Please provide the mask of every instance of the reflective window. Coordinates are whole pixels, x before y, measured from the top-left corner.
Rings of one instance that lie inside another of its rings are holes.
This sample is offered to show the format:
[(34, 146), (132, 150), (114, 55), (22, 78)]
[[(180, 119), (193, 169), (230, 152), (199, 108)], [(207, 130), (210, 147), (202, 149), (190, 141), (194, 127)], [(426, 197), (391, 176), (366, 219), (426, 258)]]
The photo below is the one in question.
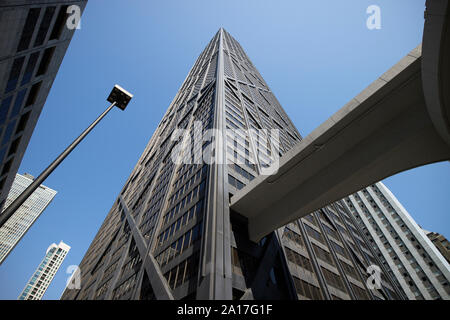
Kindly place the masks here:
[(52, 19), (55, 12), (56, 7), (52, 6), (53, 7), (47, 7), (45, 11), (44, 16), (42, 20), (40, 25), (39, 30), (34, 43), (34, 47), (39, 46), (43, 44), (47, 35)]
[(16, 120), (14, 120), (10, 122), (7, 127), (1, 143), (2, 146), (8, 142), (11, 137), (12, 134), (16, 123)]
[(17, 86), (18, 81), (25, 59), (25, 57), (19, 57), (21, 58), (16, 58), (13, 63), (11, 68), (9, 77), (5, 91), (5, 93), (7, 93), (13, 91)]
[(21, 84), (22, 86), (25, 84), (29, 83), (32, 77), (37, 61), (39, 57), (39, 52), (34, 52), (36, 53), (31, 54), (27, 64), (27, 66), (23, 75)]
[(50, 47), (52, 48), (47, 48), (44, 52), (43, 56), (41, 61), (37, 72), (37, 76), (44, 75), (47, 71), (54, 53), (56, 47)]
[(12, 99), (14, 97), (10, 96), (3, 100), (0, 106), (0, 126), (4, 124), (7, 118)]
[(38, 83), (36, 83), (32, 86), (26, 102), (25, 107), (27, 107), (33, 105), (36, 101), (42, 82), (42, 81)]
[(19, 43), (17, 50), (19, 52), (28, 49), (34, 30), (35, 30), (36, 24), (40, 14), (40, 8), (33, 8), (29, 10), (26, 20)]
[(69, 6), (65, 5), (60, 8), (57, 19), (56, 19), (50, 38), (50, 40), (59, 39), (62, 33), (66, 21), (67, 13), (67, 9), (68, 7)]
[(18, 115), (19, 114), (22, 107), (23, 102), (27, 91), (27, 88), (26, 88), (22, 90), (17, 94), (15, 102), (11, 113), (10, 118), (12, 118)]

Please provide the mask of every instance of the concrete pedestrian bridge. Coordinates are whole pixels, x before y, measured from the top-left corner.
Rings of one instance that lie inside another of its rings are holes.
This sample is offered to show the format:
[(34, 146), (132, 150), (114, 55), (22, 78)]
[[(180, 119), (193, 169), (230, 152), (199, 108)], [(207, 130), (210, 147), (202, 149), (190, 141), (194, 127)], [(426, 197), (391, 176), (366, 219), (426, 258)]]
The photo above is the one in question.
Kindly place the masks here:
[(428, 0), (426, 6), (423, 42), (377, 79), (288, 152), (280, 158), (280, 167), (276, 175), (257, 177), (231, 199), (231, 209), (248, 218), (249, 239), (257, 241), (272, 231), (380, 180), (405, 170), (440, 161), (450, 160), (450, 45), (449, 0)]

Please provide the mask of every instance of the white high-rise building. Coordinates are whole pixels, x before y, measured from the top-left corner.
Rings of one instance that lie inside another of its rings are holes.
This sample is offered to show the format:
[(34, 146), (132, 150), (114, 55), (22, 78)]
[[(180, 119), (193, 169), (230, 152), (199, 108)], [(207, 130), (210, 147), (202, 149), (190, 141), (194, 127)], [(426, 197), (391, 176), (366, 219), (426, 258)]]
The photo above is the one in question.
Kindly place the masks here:
[(42, 298), (70, 249), (70, 247), (61, 240), (58, 245), (54, 243), (50, 245), (46, 252), (46, 255), (28, 282), (18, 299), (19, 300), (40, 300)]
[(379, 257), (383, 263), (391, 269), (392, 276), (396, 278), (409, 299), (446, 299), (450, 299), (450, 269), (449, 264), (431, 241), (423, 230), (415, 221), (387, 187), (383, 183), (379, 182), (347, 197), (345, 203), (361, 225), (365, 233), (375, 250), (379, 249)]
[[(57, 193), (56, 191), (45, 186), (41, 185), (10, 218), (0, 229), (0, 264), (2, 263), (36, 220), (49, 204)], [(10, 191), (5, 204), (5, 209), (32, 183), (34, 179), (31, 175), (27, 174), (21, 175), (16, 173), (16, 177)]]

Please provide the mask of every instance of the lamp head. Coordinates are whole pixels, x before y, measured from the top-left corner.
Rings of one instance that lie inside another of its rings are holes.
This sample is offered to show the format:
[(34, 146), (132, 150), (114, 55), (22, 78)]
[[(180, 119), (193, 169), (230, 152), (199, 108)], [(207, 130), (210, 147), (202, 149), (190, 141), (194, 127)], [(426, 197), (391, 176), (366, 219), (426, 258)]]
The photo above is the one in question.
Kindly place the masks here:
[(133, 95), (118, 85), (116, 84), (113, 88), (110, 94), (107, 99), (107, 101), (111, 103), (116, 102), (116, 106), (123, 110), (126, 108), (131, 99), (132, 99)]

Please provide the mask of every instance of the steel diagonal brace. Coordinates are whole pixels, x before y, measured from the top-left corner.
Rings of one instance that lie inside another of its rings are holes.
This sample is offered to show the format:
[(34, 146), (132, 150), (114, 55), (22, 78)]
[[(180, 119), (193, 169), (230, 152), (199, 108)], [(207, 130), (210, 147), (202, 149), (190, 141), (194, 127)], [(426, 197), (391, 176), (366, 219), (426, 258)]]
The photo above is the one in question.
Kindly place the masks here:
[(158, 300), (173, 300), (174, 298), (167, 282), (163, 275), (161, 270), (157, 262), (153, 256), (149, 251), (148, 256), (146, 259), (147, 250), (147, 246), (145, 241), (142, 235), (129, 211), (127, 204), (123, 201), (122, 196), (119, 196), (119, 200), (128, 223), (129, 224), (132, 236), (137, 246), (139, 253), (142, 258), (145, 270), (146, 270), (151, 285), (155, 295)]

